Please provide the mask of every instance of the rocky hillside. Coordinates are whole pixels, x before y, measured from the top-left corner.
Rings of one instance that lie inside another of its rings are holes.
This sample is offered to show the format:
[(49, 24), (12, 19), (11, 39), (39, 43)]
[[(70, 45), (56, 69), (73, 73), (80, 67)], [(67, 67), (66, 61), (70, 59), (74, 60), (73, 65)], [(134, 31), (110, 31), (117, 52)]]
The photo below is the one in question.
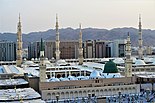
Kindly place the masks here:
[[(110, 30), (104, 29), (90, 28), (86, 28), (82, 30), (83, 34), (83, 40), (91, 40), (95, 39), (108, 40), (122, 39), (126, 39), (127, 37), (127, 32), (130, 32), (131, 41), (134, 46), (138, 44), (138, 30), (134, 28), (115, 28)], [(23, 34), (23, 42), (24, 48), (27, 48), (28, 43), (30, 42), (39, 41), (41, 37), (45, 40), (54, 40), (55, 38), (55, 30), (53, 29), (51, 29), (46, 31), (40, 32), (32, 32), (28, 34)], [(61, 29), (59, 30), (60, 34), (60, 40), (77, 40), (79, 36), (79, 29), (65, 28), (66, 29)], [(143, 39), (144, 45), (151, 45), (155, 46), (155, 30), (145, 29), (142, 32), (143, 36)], [(12, 33), (0, 33), (0, 40), (16, 41), (16, 34)]]

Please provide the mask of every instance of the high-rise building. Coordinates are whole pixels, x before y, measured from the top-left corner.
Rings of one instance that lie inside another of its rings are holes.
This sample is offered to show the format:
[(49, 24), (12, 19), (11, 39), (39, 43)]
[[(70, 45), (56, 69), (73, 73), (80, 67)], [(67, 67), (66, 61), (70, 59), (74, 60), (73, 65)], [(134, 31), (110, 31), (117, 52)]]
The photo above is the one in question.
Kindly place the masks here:
[[(76, 58), (77, 60), (78, 56), (78, 49), (79, 45), (78, 41), (75, 41), (69, 40), (67, 41), (61, 41), (60, 44), (60, 52), (61, 50), (60, 58), (63, 59), (71, 59)], [(29, 42), (28, 49), (28, 59), (37, 58), (39, 58), (40, 54), (40, 42), (31, 42), (30, 44)], [(55, 49), (56, 51), (55, 42), (56, 41), (46, 41), (44, 42), (45, 52), (45, 58), (52, 59), (53, 57), (56, 58)]]
[(112, 52), (110, 53), (111, 57), (124, 57), (125, 55), (125, 50), (126, 42), (128, 42), (124, 39), (125, 40), (115, 40), (109, 43), (107, 46), (108, 47), (111, 49), (108, 51)]
[(85, 40), (83, 44), (84, 52), (84, 58), (101, 58), (108, 57), (106, 56), (107, 52), (106, 54), (107, 50), (106, 52), (106, 46), (109, 42), (110, 41), (100, 40), (86, 40), (86, 42)]
[(37, 58), (41, 57), (40, 56), (40, 42), (31, 42), (30, 44), (29, 42), (28, 49), (28, 59)]
[[(96, 58), (113, 57), (124, 57), (125, 55), (125, 48), (126, 40), (118, 40), (112, 41), (98, 40), (87, 40), (82, 43), (83, 53), (83, 57), (86, 58)], [(61, 51), (60, 58), (63, 59), (78, 59), (79, 57), (79, 41), (67, 40), (69, 41), (65, 40), (67, 41), (61, 41), (60, 44), (60, 53)], [(37, 58), (39, 58), (40, 54), (40, 42), (30, 42), (28, 46), (28, 59)], [(52, 58), (56, 58), (56, 53), (55, 55), (56, 48), (55, 41), (46, 41), (44, 42), (45, 52), (45, 58), (52, 59)]]
[(95, 57), (98, 58), (102, 58), (106, 57), (106, 51), (107, 53), (106, 49), (106, 45), (108, 42), (109, 41), (101, 40), (95, 40)]
[(95, 58), (95, 44), (94, 40), (88, 40), (84, 41), (83, 45), (84, 51), (84, 58)]
[[(60, 58), (63, 59), (75, 59), (73, 58), (77, 59), (79, 54), (78, 50), (79, 44), (79, 42), (77, 41), (70, 40), (68, 41), (61, 41), (60, 44), (60, 52), (61, 50)], [(55, 48), (54, 49), (55, 51)]]
[(16, 59), (16, 43), (14, 42), (4, 41), (0, 41), (0, 61), (15, 61)]

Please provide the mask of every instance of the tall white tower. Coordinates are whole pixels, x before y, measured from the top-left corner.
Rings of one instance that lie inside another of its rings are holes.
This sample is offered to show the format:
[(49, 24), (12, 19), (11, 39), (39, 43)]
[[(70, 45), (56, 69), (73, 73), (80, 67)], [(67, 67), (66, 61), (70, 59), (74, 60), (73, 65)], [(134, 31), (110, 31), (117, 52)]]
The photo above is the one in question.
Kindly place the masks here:
[(20, 14), (19, 15), (19, 20), (17, 28), (17, 52), (16, 50), (17, 56), (16, 65), (19, 67), (21, 67), (22, 59), (22, 34), (21, 27)]
[(139, 59), (143, 59), (143, 46), (142, 33), (142, 28), (141, 19), (141, 15), (139, 15), (139, 38), (138, 42), (139, 46), (138, 51)]
[(80, 30), (79, 39), (79, 59), (78, 57), (79, 61), (79, 65), (82, 65), (83, 63), (83, 54), (82, 41), (82, 36), (81, 23), (79, 26)]
[(44, 50), (43, 41), (41, 37), (41, 42), (40, 55), (40, 65), (39, 66), (40, 72), (39, 76), (40, 74), (40, 82), (45, 82), (46, 80), (46, 64), (44, 62), (45, 58), (44, 57)]
[(60, 53), (59, 46), (60, 42), (59, 37), (59, 31), (58, 26), (59, 28), (58, 22), (58, 18), (56, 14), (56, 27), (55, 25), (56, 29), (56, 42), (55, 40), (56, 48), (56, 52), (55, 50), (56, 57), (56, 61), (60, 59)]
[(129, 31), (128, 34), (126, 46), (126, 54), (125, 67), (125, 76), (128, 77), (132, 77), (132, 65), (131, 52), (131, 44), (130, 40)]

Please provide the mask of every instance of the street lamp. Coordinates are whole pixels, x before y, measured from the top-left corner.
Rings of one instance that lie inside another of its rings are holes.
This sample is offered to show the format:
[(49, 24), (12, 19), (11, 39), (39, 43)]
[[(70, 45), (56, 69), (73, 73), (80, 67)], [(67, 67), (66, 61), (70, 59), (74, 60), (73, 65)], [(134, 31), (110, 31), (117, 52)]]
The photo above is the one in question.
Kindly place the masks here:
[(147, 98), (146, 98), (148, 102), (149, 100), (149, 93), (150, 89), (148, 88), (146, 90), (146, 94)]
[(56, 95), (56, 99), (57, 103), (58, 103), (59, 97), (59, 95)]
[(119, 98), (118, 96), (119, 102), (120, 103), (121, 101), (121, 92), (120, 91), (118, 92)]
[(89, 92), (88, 97), (88, 99), (89, 103), (91, 102), (91, 94)]
[(154, 91), (154, 78), (152, 78), (152, 83), (151, 81), (152, 85), (152, 95)]

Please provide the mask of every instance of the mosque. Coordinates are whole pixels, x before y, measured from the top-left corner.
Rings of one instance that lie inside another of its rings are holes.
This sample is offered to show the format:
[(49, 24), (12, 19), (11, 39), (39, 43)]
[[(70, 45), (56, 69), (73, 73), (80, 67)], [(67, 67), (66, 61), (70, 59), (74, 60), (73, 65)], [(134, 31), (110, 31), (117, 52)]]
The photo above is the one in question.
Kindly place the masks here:
[(59, 99), (69, 99), (87, 97), (89, 93), (92, 97), (102, 97), (107, 96), (116, 95), (120, 92), (123, 94), (135, 93), (139, 93), (140, 91), (140, 85), (135, 83), (135, 79), (132, 75), (132, 68), (131, 49), (131, 45), (129, 33), (128, 34), (126, 47), (126, 51), (125, 68), (124, 75), (121, 74), (119, 69), (117, 68), (116, 63), (114, 63), (112, 58), (108, 58), (110, 59), (104, 64), (97, 63), (93, 62), (83, 62), (83, 60), (82, 37), (81, 25), (80, 25), (79, 46), (79, 56), (78, 60), (79, 60), (78, 64), (76, 63), (69, 63), (69, 65), (65, 65), (67, 64), (64, 60), (60, 60), (59, 41), (58, 23), (58, 19), (56, 16), (56, 61), (55, 66), (51, 67), (48, 64), (47, 66), (44, 57), (43, 42), (41, 38), (41, 42), (40, 60), (39, 71), (39, 77), (40, 75), (39, 82), (39, 90), (42, 96), (42, 99), (47, 100), (51, 100), (56, 99), (57, 96), (59, 96)]
[[(1, 68), (0, 66), (0, 73), (8, 73), (6, 71), (12, 71), (12, 69), (21, 75), (24, 74), (24, 78), (29, 82), (21, 85), (28, 85), (36, 90), (40, 93), (43, 100), (48, 101), (57, 99), (62, 100), (80, 98), (84, 98), (90, 96), (99, 98), (121, 94), (126, 94), (139, 93), (141, 89), (141, 83), (146, 82), (148, 79), (151, 83), (154, 78), (152, 73), (155, 69), (155, 59), (151, 57), (143, 57), (142, 38), (141, 22), (141, 18), (139, 18), (139, 49), (138, 51), (139, 55), (138, 59), (134, 57), (131, 57), (131, 48), (130, 35), (128, 32), (126, 47), (126, 54), (125, 58), (95, 58), (83, 59), (82, 37), (82, 33), (81, 25), (80, 23), (79, 30), (79, 42), (78, 59), (74, 59), (64, 60), (60, 59), (60, 55), (61, 53), (59, 49), (60, 40), (59, 39), (58, 18), (56, 15), (56, 42), (55, 40), (56, 48), (55, 54), (56, 56), (55, 61), (51, 63), (44, 55), (44, 44), (42, 38), (41, 41), (40, 58), (32, 61), (22, 60), (22, 39), (21, 28), (21, 24), (19, 21), (17, 36), (18, 36), (17, 41), (18, 48), (17, 49), (17, 57), (16, 66), (8, 68), (9, 67)], [(10, 72), (13, 76), (14, 78), (14, 73)]]
[[(82, 38), (82, 34), (81, 25), (80, 23), (79, 30), (79, 56), (78, 60), (74, 59), (64, 60), (60, 59), (60, 54), (59, 45), (60, 41), (59, 39), (58, 18), (56, 15), (56, 49), (55, 53), (56, 55), (55, 62), (51, 63), (48, 59), (44, 57), (44, 44), (42, 38), (40, 44), (41, 42), (40, 60), (39, 65), (33, 62), (37, 62), (37, 60), (31, 61), (24, 61), (24, 63), (20, 66), (23, 66), (25, 71), (29, 74), (29, 83), (33, 82), (35, 83), (32, 83), (32, 87), (37, 88), (40, 93), (42, 97), (42, 99), (47, 101), (59, 99), (60, 100), (80, 98), (84, 98), (90, 96), (99, 98), (104, 97), (121, 94), (126, 94), (139, 93), (141, 89), (141, 83), (147, 80), (145, 78), (146, 78), (146, 76), (150, 75), (151, 72), (155, 70), (154, 58), (147, 57), (143, 57), (142, 39), (141, 22), (141, 18), (139, 18), (139, 52), (138, 50), (139, 55), (138, 59), (134, 57), (131, 57), (131, 48), (130, 35), (128, 32), (126, 47), (126, 57), (124, 58), (94, 58), (87, 60), (83, 58)], [(37, 80), (30, 80), (34, 76), (38, 76)], [(143, 72), (147, 72), (149, 74), (147, 74)], [(140, 77), (145, 77), (144, 79)], [(32, 70), (33, 67), (33, 72)], [(144, 81), (139, 81), (142, 80)], [(35, 85), (38, 84), (37, 86)]]

